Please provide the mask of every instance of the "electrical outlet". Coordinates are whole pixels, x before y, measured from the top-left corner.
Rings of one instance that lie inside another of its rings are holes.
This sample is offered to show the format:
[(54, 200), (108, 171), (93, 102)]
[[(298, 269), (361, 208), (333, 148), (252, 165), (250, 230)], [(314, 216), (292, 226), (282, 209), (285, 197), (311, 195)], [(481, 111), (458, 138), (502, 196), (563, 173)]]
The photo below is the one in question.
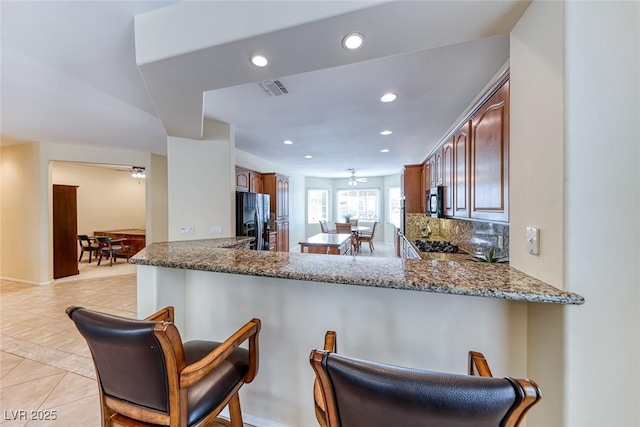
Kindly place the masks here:
[(504, 240), (503, 236), (498, 236), (497, 242), (498, 248), (499, 249), (504, 249)]
[(527, 250), (530, 254), (539, 255), (539, 229), (534, 227), (527, 227)]
[(220, 225), (214, 225), (209, 227), (209, 233), (212, 234), (222, 234), (223, 230), (223, 227)]
[(194, 226), (184, 226), (180, 228), (180, 234), (183, 235), (193, 235), (194, 233)]

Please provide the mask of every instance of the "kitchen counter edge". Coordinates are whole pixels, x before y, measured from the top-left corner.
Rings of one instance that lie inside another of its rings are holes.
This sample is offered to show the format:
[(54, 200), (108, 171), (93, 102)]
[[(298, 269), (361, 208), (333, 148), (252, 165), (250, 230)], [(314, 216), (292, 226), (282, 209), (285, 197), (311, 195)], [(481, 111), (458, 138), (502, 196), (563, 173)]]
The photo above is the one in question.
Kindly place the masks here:
[(252, 238), (242, 237), (152, 243), (129, 259), (129, 263), (138, 265), (206, 271), (328, 283), (385, 288), (504, 299), (518, 301), (575, 305), (584, 304), (585, 300), (581, 295), (561, 290), (509, 266), (458, 260), (410, 260), (394, 258), (359, 257), (332, 255), (306, 254), (286, 252), (254, 251), (246, 249)]

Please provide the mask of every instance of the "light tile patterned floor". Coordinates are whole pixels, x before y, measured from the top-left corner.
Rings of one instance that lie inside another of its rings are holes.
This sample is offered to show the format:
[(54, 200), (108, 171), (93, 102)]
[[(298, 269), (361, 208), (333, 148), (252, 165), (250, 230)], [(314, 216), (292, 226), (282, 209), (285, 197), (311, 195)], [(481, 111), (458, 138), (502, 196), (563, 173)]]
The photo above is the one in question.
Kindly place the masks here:
[[(49, 286), (36, 286), (0, 280), (0, 426), (50, 426), (91, 427), (100, 425), (100, 419), (94, 370), (86, 344), (64, 311), (69, 305), (78, 305), (97, 310), (129, 317), (136, 317), (136, 283), (135, 274), (130, 274), (72, 281), (61, 281)], [(33, 417), (53, 417), (57, 419), (37, 420)]]
[[(85, 261), (79, 264), (81, 274), (58, 280), (51, 286), (37, 286), (0, 280), (0, 427), (32, 427), (36, 426), (71, 427), (99, 427), (100, 416), (94, 368), (85, 342), (64, 312), (68, 306), (77, 305), (96, 310), (129, 317), (136, 317), (136, 285), (135, 266), (122, 262), (110, 267), (89, 264)], [(393, 256), (393, 246), (376, 242), (373, 254), (365, 247), (358, 256)], [(33, 420), (33, 416), (50, 417), (55, 413), (56, 420)]]

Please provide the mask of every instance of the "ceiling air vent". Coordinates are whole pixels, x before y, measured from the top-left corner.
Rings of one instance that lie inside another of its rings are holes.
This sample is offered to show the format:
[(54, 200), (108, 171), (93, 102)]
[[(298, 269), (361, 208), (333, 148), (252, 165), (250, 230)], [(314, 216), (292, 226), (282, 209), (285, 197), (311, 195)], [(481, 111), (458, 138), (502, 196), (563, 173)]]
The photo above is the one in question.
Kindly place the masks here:
[(275, 80), (273, 81), (265, 81), (258, 84), (264, 92), (270, 96), (279, 96), (290, 93), (288, 91), (280, 81)]

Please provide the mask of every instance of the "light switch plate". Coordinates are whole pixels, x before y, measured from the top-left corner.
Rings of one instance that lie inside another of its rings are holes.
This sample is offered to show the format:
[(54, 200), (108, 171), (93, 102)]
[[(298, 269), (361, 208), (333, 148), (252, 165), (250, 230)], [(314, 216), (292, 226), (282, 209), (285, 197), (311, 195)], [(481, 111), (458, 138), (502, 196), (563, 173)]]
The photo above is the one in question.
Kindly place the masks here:
[(530, 254), (539, 255), (539, 228), (531, 227), (527, 227), (527, 250)]
[(212, 225), (214, 226), (210, 226), (209, 229), (210, 234), (221, 234), (223, 231), (223, 227), (220, 225)]
[(180, 228), (180, 234), (183, 235), (193, 235), (194, 233), (194, 226), (184, 226)]

